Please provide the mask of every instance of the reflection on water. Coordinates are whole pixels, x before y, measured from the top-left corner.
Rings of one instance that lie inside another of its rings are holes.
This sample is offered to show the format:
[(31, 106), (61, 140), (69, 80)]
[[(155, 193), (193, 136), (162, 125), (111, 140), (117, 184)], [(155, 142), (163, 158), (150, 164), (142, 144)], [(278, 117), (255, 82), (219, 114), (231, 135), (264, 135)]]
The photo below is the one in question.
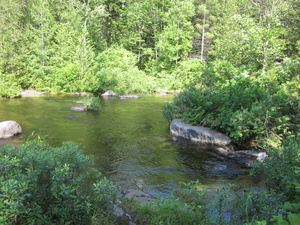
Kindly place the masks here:
[(141, 189), (153, 195), (167, 193), (177, 186), (179, 182), (186, 182), (199, 179), (201, 183), (218, 186), (233, 182), (247, 181), (249, 177), (241, 178), (236, 171), (240, 171), (234, 161), (230, 161), (211, 152), (190, 144), (180, 144), (172, 143), (169, 132), (169, 125), (162, 115), (162, 108), (166, 101), (171, 101), (173, 96), (146, 95), (139, 99), (131, 99), (121, 100), (117, 98), (100, 99), (102, 108), (97, 112), (74, 112), (69, 110), (80, 97), (71, 96), (51, 95), (51, 96), (35, 98), (5, 99), (0, 99), (0, 121), (9, 120), (15, 120), (21, 125), (23, 132), (21, 136), (9, 140), (15, 143), (24, 142), (34, 133), (43, 137), (47, 135), (47, 141), (54, 146), (59, 146), (64, 141), (71, 141), (79, 144), (86, 154), (94, 156), (96, 167), (111, 180), (125, 188)]

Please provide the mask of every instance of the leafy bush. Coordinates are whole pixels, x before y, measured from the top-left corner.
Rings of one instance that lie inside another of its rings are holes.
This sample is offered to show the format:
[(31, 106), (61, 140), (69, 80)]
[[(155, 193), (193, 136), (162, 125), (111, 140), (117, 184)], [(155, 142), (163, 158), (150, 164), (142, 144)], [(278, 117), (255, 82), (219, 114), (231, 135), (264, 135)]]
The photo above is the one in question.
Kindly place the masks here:
[[(299, 113), (300, 109), (299, 82), (298, 76), (294, 75), (287, 81), (283, 83), (278, 74), (275, 70), (262, 74), (258, 77), (248, 75), (246, 71), (234, 68), (231, 64), (224, 62), (218, 62), (203, 69), (203, 73), (197, 84), (176, 96), (171, 104), (167, 104), (164, 108), (164, 115), (169, 121), (175, 118), (179, 118), (188, 123), (196, 125), (206, 126), (223, 132), (232, 138), (234, 142), (240, 145), (250, 143), (256, 147), (261, 148), (270, 148), (280, 146), (282, 139), (299, 128)], [(285, 72), (289, 73), (290, 69)], [(293, 68), (299, 68), (294, 66)]]
[(98, 111), (101, 107), (100, 103), (99, 102), (99, 98), (97, 97), (91, 96), (87, 96), (81, 100), (77, 101), (77, 103), (83, 104), (84, 109), (90, 111)]
[(204, 212), (201, 208), (200, 202), (200, 198), (203, 193), (196, 190), (195, 186), (199, 183), (191, 182), (181, 189), (166, 198), (162, 197), (154, 200), (146, 204), (139, 204), (135, 202), (129, 201), (125, 202), (124, 208), (130, 211), (130, 209), (136, 213), (136, 220), (141, 224), (164, 224), (168, 225), (183, 224), (206, 224), (201, 222), (204, 218)]
[[(260, 179), (267, 188), (270, 194), (268, 199), (273, 199), (270, 205), (277, 205), (279, 210), (275, 211), (268, 210), (267, 208), (262, 210), (268, 217), (264, 218), (275, 222), (275, 224), (298, 224), (300, 217), (300, 206), (299, 202), (300, 198), (300, 141), (299, 136), (285, 141), (283, 147), (278, 149), (274, 149), (270, 151), (268, 157), (265, 162), (256, 164), (252, 170), (252, 175)], [(281, 196), (280, 198), (276, 198), (275, 196)], [(263, 219), (258, 217), (257, 217), (257, 219)]]
[(175, 90), (182, 89), (189, 85), (193, 85), (199, 78), (201, 76), (202, 70), (204, 66), (200, 59), (190, 59), (186, 60), (180, 61), (174, 70), (170, 75), (170, 80), (168, 84), (167, 89), (171, 90)]
[(184, 224), (220, 224), (224, 225), (235, 224), (267, 224), (259, 221), (269, 221), (274, 215), (283, 214), (287, 212), (283, 204), (285, 199), (282, 194), (274, 193), (270, 193), (264, 190), (248, 190), (246, 191), (235, 185), (231, 185), (215, 190), (206, 191), (201, 189), (201, 185), (198, 180), (187, 183), (182, 183), (182, 186), (173, 192), (170, 196), (156, 199), (144, 204), (140, 204), (131, 200), (123, 203), (125, 208), (130, 214), (135, 213), (135, 219), (138, 224), (167, 224), (171, 225)]
[(114, 46), (97, 55), (99, 56), (96, 58), (95, 67), (95, 72), (97, 81), (91, 85), (97, 90), (104, 91), (111, 89), (118, 93), (130, 93), (147, 92), (154, 91), (156, 86), (152, 78), (148, 76), (136, 66), (137, 62), (137, 57), (132, 53), (119, 46)]
[(300, 183), (300, 176), (299, 172), (300, 164), (300, 143), (299, 138), (297, 141), (298, 136), (284, 142), (284, 146), (282, 148), (274, 149), (270, 151), (267, 158), (264, 163), (259, 163), (254, 166), (252, 173), (255, 176), (261, 178), (268, 189), (271, 189), (279, 193), (283, 193), (289, 200), (292, 200), (300, 197), (296, 188), (295, 183)]
[(22, 89), (20, 85), (17, 83), (13, 74), (6, 74), (8, 75), (2, 74), (0, 71), (0, 97), (7, 97), (12, 98), (20, 96), (20, 93)]
[(97, 170), (93, 168), (93, 161), (91, 157), (83, 155), (76, 145), (66, 142), (60, 147), (55, 148), (38, 141), (34, 141), (25, 144), (19, 147), (5, 146), (0, 149), (0, 179), (1, 183), (0, 196), (1, 222), (8, 224), (91, 224), (92, 219), (100, 224), (101, 218), (108, 216), (107, 212), (111, 210), (120, 190), (105, 178), (100, 179), (100, 174)]
[(79, 66), (70, 63), (70, 64), (66, 65), (62, 68), (57, 68), (54, 74), (49, 74), (49, 75), (45, 77), (45, 87), (47, 87), (51, 89), (49, 90), (56, 91), (74, 92), (80, 90), (79, 84), (82, 84), (79, 80)]

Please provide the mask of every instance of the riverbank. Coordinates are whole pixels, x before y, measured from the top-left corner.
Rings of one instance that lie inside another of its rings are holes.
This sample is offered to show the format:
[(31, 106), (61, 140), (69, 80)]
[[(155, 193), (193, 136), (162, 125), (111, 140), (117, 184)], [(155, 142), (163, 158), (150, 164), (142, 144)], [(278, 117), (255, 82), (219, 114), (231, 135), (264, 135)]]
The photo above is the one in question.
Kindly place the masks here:
[[(298, 192), (290, 189), (283, 192), (279, 187), (287, 188), (289, 183), (285, 183), (284, 179), (274, 180), (274, 178), (282, 178), (286, 176), (283, 170), (295, 168), (295, 163), (299, 163), (299, 159), (295, 159), (294, 154), (298, 154), (299, 142), (290, 142), (283, 151), (283, 157), (285, 161), (276, 153), (266, 160), (266, 165), (260, 164), (264, 174), (263, 187), (250, 188), (245, 189), (237, 185), (228, 185), (218, 189), (209, 189), (199, 181), (181, 182), (179, 187), (167, 196), (160, 196), (152, 197), (142, 191), (135, 190), (123, 191), (102, 175), (99, 181), (100, 173), (94, 169), (91, 157), (83, 155), (76, 145), (65, 142), (59, 147), (52, 147), (39, 140), (16, 147), (8, 146), (0, 148), (0, 160), (5, 169), (1, 173), (0, 178), (3, 182), (4, 187), (11, 185), (13, 180), (18, 187), (18, 192), (12, 192), (7, 188), (2, 189), (1, 197), (4, 201), (0, 203), (5, 212), (2, 216), (2, 221), (9, 223), (22, 220), (26, 224), (32, 220), (39, 221), (40, 215), (36, 207), (40, 207), (43, 212), (43, 221), (54, 222), (59, 218), (65, 222), (85, 221), (84, 224), (94, 224), (96, 220), (102, 224), (117, 225), (166, 224), (174, 225), (181, 224), (202, 224), (256, 224), (260, 222), (264, 224), (271, 220), (285, 220), (288, 214), (298, 218), (296, 213), (285, 207), (287, 200), (295, 200)], [(273, 175), (271, 171), (274, 160), (281, 163), (282, 172)], [(93, 195), (88, 198), (84, 197), (92, 180), (95, 182), (92, 189), (86, 193)], [(44, 196), (41, 200), (33, 187), (43, 190)], [(12, 207), (11, 202), (5, 200), (13, 198), (18, 201)], [(281, 211), (284, 217), (276, 217)], [(48, 204), (50, 200), (54, 200), (54, 204)], [(24, 211), (24, 204), (29, 211)], [(274, 158), (275, 154), (280, 158)], [(42, 183), (38, 182), (43, 179)], [(31, 163), (32, 159), (35, 163)], [(277, 204), (273, 204), (275, 200)]]

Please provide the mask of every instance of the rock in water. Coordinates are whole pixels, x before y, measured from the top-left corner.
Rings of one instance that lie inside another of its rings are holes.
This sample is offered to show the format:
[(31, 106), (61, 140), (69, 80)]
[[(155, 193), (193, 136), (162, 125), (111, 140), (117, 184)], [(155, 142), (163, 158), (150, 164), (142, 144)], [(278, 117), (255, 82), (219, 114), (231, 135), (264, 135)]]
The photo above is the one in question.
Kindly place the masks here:
[(22, 132), (22, 128), (21, 127), (17, 122), (13, 121), (2, 121), (4, 122), (0, 122), (0, 138), (7, 138), (20, 134)]
[(193, 126), (186, 124), (179, 120), (175, 119), (176, 120), (173, 120), (170, 126), (170, 130), (173, 135), (181, 137), (185, 139), (189, 140), (205, 145), (209, 145), (223, 148), (229, 150), (228, 146), (230, 146), (231, 142), (232, 142), (230, 138), (224, 134), (220, 133), (220, 132), (203, 127)]
[(126, 99), (130, 99), (134, 98), (135, 99), (140, 98), (143, 96), (141, 95), (127, 94), (129, 95), (122, 95), (118, 97), (123, 100)]
[(70, 110), (76, 112), (83, 112), (88, 111), (83, 107), (85, 106), (73, 106), (75, 107), (71, 107)]
[(104, 97), (113, 97), (117, 95), (111, 90), (109, 90), (101, 95)]

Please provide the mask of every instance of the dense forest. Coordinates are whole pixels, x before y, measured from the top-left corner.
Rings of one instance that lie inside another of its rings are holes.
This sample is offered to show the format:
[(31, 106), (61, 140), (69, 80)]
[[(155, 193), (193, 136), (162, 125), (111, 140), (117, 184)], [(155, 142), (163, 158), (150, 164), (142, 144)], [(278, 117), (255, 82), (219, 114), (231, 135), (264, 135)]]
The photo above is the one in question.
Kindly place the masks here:
[[(182, 89), (196, 80), (204, 73), (206, 64), (223, 61), (236, 68), (243, 74), (256, 75), (260, 73), (264, 74), (283, 62), (299, 59), (300, 37), (300, 20), (300, 0), (231, 0), (227, 1), (223, 0), (147, 0), (141, 1), (127, 0), (8, 0), (0, 3), (1, 54), (0, 67), (1, 78), (0, 95), (11, 97), (18, 95), (18, 90), (31, 88), (36, 90), (73, 92), (77, 91), (100, 92), (110, 89), (120, 93), (133, 92), (149, 92), (161, 89)], [(226, 73), (221, 75), (226, 79), (235, 75)]]

